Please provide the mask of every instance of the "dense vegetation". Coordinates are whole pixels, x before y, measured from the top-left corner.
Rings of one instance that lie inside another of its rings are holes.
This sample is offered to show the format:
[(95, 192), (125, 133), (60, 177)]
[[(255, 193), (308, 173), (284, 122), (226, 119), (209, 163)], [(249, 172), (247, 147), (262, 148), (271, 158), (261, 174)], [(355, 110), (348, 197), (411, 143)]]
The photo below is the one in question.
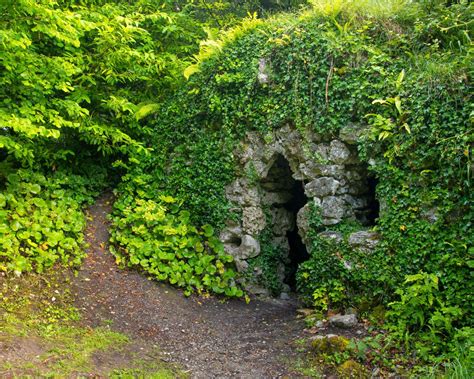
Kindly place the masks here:
[[(287, 122), (331, 135), (349, 123), (369, 126), (359, 142), (360, 154), (378, 180), (377, 196), (384, 208), (376, 226), (384, 240), (370, 257), (351, 251), (345, 243), (335, 246), (319, 239), (317, 233), (324, 230), (314, 209), (310, 259), (298, 269), (298, 287), (306, 302), (321, 311), (354, 307), (366, 314), (381, 307), (389, 309), (384, 320), (399, 351), (414, 350), (420, 360), (447, 359), (472, 354), (472, 319), (472, 191), (472, 100), (470, 93), (472, 6), (466, 1), (312, 1), (312, 7), (301, 14), (269, 15), (273, 11), (297, 9), (304, 1), (112, 1), (98, 0), (56, 1), (6, 0), (0, 9), (1, 83), (0, 124), (0, 271), (12, 272), (41, 271), (57, 262), (79, 264), (83, 254), (81, 232), (86, 222), (80, 208), (107, 186), (115, 184), (117, 199), (112, 217), (112, 249), (119, 263), (139, 267), (157, 278), (185, 288), (186, 293), (207, 291), (241, 297), (243, 292), (237, 287), (231, 257), (225, 254), (216, 234), (228, 218), (238, 218), (223, 192), (236, 173), (232, 150), (246, 132), (253, 129), (265, 134)], [(257, 82), (258, 60), (263, 57), (270, 61), (267, 84)], [(341, 262), (341, 255), (360, 269), (348, 270)], [(352, 225), (340, 225), (341, 232), (350, 232)]]

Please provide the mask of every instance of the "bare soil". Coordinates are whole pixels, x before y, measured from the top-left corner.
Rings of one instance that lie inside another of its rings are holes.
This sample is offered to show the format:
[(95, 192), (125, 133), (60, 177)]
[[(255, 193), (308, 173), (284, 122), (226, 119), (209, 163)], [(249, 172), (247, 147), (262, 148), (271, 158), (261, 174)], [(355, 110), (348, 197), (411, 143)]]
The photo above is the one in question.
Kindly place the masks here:
[(106, 325), (135, 339), (160, 347), (162, 360), (179, 364), (192, 378), (274, 378), (299, 376), (294, 370), (294, 363), (298, 353), (293, 341), (299, 338), (304, 327), (301, 321), (296, 319), (296, 300), (253, 300), (248, 304), (240, 300), (223, 300), (218, 298), (184, 297), (181, 291), (170, 286), (150, 280), (141, 273), (131, 270), (122, 270), (116, 266), (114, 258), (108, 251), (108, 223), (106, 216), (111, 211), (112, 195), (104, 195), (88, 210), (89, 220), (85, 235), (89, 244), (88, 255), (77, 277), (73, 280), (72, 289), (77, 306), (81, 312), (83, 325), (93, 327)]

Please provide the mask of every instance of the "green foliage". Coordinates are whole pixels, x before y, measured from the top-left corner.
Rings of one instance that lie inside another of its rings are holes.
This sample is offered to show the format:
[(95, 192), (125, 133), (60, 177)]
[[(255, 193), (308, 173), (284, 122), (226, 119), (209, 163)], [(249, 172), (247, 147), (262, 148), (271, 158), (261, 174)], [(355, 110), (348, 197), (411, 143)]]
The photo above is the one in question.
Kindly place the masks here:
[(308, 3), (306, 0), (240, 0), (236, 1), (228, 0), (182, 0), (177, 2), (187, 11), (193, 14), (194, 17), (207, 25), (211, 27), (216, 27), (220, 29), (235, 25), (243, 18), (250, 14), (255, 14), (261, 17), (280, 11), (287, 11), (301, 7)]
[(281, 276), (283, 273), (279, 272), (281, 265), (287, 263), (282, 248), (273, 244), (272, 243), (272, 230), (269, 228), (265, 228), (259, 236), (259, 241), (261, 245), (261, 252), (257, 257), (249, 259), (249, 266), (246, 272), (247, 279), (250, 283), (255, 280), (256, 272), (257, 274), (257, 284), (262, 286), (269, 291), (272, 296), (278, 296), (282, 291), (282, 285)]
[(152, 110), (150, 103), (155, 102), (180, 81), (185, 60), (197, 47), (197, 42), (203, 35), (202, 28), (184, 13), (174, 12), (169, 4), (160, 4), (147, 0), (132, 2), (91, 2), (85, 6), (81, 1), (58, 1), (7, 0), (2, 2), (0, 17), (0, 46), (1, 50), (0, 71), (1, 90), (0, 117), (0, 160), (8, 158), (20, 163), (32, 165), (37, 161), (50, 165), (76, 155), (82, 156), (100, 153), (107, 155), (128, 153), (143, 149), (143, 142), (136, 139), (146, 133), (146, 128), (141, 128), (137, 120), (143, 118)]
[(410, 343), (415, 341), (416, 352), (423, 358), (428, 358), (430, 354), (435, 355), (439, 354), (439, 350), (450, 350), (455, 351), (459, 349), (461, 343), (461, 348), (472, 346), (474, 335), (474, 330), (470, 328), (456, 330), (454, 326), (463, 318), (465, 311), (455, 306), (447, 306), (444, 302), (440, 293), (439, 280), (435, 274), (422, 273), (407, 276), (404, 287), (397, 290), (400, 299), (389, 304), (391, 309), (387, 314), (391, 327), (394, 332), (393, 336), (398, 340), (404, 342), (406, 348), (410, 348)]
[(342, 309), (357, 306), (365, 299), (365, 290), (357, 289), (363, 282), (363, 278), (359, 276), (359, 270), (366, 265), (366, 258), (361, 254), (352, 251), (347, 242), (348, 237), (350, 233), (362, 227), (356, 223), (346, 223), (331, 227), (331, 231), (339, 231), (344, 239), (340, 243), (330, 238), (319, 235), (324, 229), (321, 223), (320, 209), (313, 206), (310, 210), (310, 229), (308, 234), (310, 258), (300, 265), (297, 272), (297, 288), (302, 300), (320, 312), (325, 312), (331, 309)]
[[(147, 192), (143, 198), (136, 194), (132, 196), (128, 193), (117, 200), (114, 205), (114, 213), (112, 217), (113, 227), (110, 240), (113, 245), (110, 249), (116, 258), (117, 263), (138, 267), (150, 274), (159, 281), (168, 282), (173, 285), (184, 288), (184, 293), (188, 296), (195, 291), (199, 293), (210, 292), (217, 294), (224, 294), (230, 297), (243, 297), (243, 292), (235, 282), (235, 272), (230, 266), (234, 258), (225, 253), (222, 243), (214, 235), (213, 226), (205, 225), (198, 229), (190, 223), (190, 212), (181, 209), (181, 205), (174, 197)], [(138, 178), (134, 178), (135, 184)]]
[(85, 218), (82, 211), (82, 204), (92, 201), (92, 195), (97, 193), (91, 188), (89, 179), (63, 172), (53, 173), (48, 179), (41, 173), (25, 170), (19, 170), (8, 175), (5, 190), (0, 193), (0, 244), (2, 248), (0, 255), (0, 271), (13, 272), (18, 275), (22, 273), (34, 270), (40, 272), (58, 262), (65, 264), (78, 265), (84, 255), (82, 247), (84, 241), (82, 233), (85, 225)]

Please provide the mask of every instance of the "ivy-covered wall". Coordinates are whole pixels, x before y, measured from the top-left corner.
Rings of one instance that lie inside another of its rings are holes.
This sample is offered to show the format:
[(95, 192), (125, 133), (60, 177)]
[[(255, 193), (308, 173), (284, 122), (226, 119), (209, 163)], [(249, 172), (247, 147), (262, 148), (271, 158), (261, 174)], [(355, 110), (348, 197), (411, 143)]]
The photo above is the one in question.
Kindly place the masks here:
[[(310, 214), (312, 208), (319, 208), (321, 216), (321, 225), (329, 229), (322, 233), (327, 236), (333, 227), (343, 222), (352, 222), (362, 229), (371, 224), (372, 202), (368, 174), (366, 164), (360, 162), (355, 144), (359, 135), (363, 132), (362, 127), (351, 124), (343, 127), (337, 136), (317, 134), (311, 128), (297, 129), (290, 125), (285, 125), (271, 133), (248, 132), (245, 138), (233, 151), (236, 161), (236, 179), (226, 187), (226, 198), (241, 215), (241, 220), (228, 220), (220, 236), (228, 253), (234, 257), (237, 269), (249, 279), (245, 284), (250, 292), (262, 294), (288, 292), (293, 284), (295, 265), (308, 258), (305, 246), (310, 244)], [(266, 257), (269, 245), (275, 253), (270, 263)], [(373, 242), (374, 234), (368, 233), (367, 237)], [(366, 245), (362, 240), (358, 245)]]

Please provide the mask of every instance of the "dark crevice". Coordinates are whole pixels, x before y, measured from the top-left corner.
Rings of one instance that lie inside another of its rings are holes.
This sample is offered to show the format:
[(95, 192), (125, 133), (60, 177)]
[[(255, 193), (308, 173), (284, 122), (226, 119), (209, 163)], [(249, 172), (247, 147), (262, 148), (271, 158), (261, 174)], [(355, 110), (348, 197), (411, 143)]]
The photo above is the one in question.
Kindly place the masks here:
[(287, 272), (285, 280), (285, 283), (289, 285), (292, 290), (296, 290), (296, 274), (299, 264), (307, 260), (309, 257), (307, 250), (298, 232), (298, 228), (296, 222), (296, 216), (300, 209), (304, 207), (308, 200), (304, 192), (304, 184), (300, 181), (295, 181), (291, 192), (292, 196), (290, 201), (284, 207), (291, 212), (294, 216), (295, 221), (293, 230), (287, 231), (287, 237), (290, 249), (289, 256), (289, 262), (287, 268)]
[(307, 198), (304, 192), (304, 182), (295, 180), (292, 176), (292, 172), (288, 162), (282, 155), (278, 155), (276, 160), (269, 172), (266, 179), (261, 182), (262, 188), (270, 192), (278, 192), (287, 194), (288, 201), (284, 204), (274, 204), (273, 207), (282, 207), (292, 213), (294, 221), (293, 224), (286, 234), (290, 250), (287, 263), (284, 282), (293, 290), (295, 290), (296, 284), (296, 272), (299, 264), (308, 259), (309, 255), (305, 246), (298, 232), (296, 221), (298, 211), (307, 203)]
[(376, 225), (376, 222), (379, 217), (380, 210), (380, 206), (379, 202), (376, 197), (376, 189), (378, 182), (377, 178), (373, 176), (367, 176), (366, 179), (365, 195), (364, 196), (367, 202), (365, 207), (361, 209), (355, 209), (354, 211), (358, 221), (365, 226), (372, 226)]
[(367, 222), (369, 226), (374, 226), (379, 216), (380, 208), (380, 204), (376, 197), (376, 187), (378, 183), (378, 179), (372, 176), (367, 177), (368, 193), (368, 203)]

